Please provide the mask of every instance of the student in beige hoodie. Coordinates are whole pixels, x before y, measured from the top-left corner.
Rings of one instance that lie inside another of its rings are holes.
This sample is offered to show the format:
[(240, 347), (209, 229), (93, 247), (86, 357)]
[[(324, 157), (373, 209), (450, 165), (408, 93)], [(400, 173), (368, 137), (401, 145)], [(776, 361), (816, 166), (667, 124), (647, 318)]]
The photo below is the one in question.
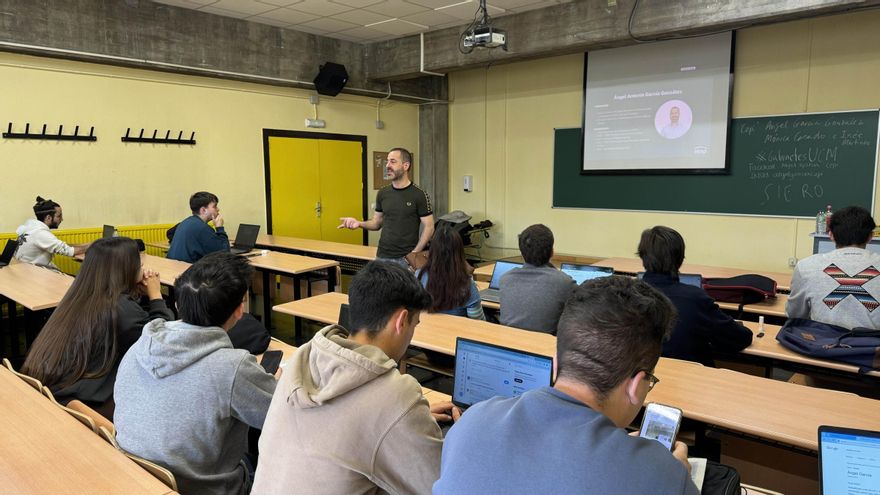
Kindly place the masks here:
[(308, 343), (299, 348), (284, 370), (266, 417), (259, 445), (261, 453), (252, 494), (419, 494), (430, 493), (432, 484), (438, 479), (442, 440), (441, 431), (435, 419), (457, 419), (461, 412), (450, 403), (429, 406), (415, 378), (398, 373), (396, 361), (403, 357), (419, 321), (420, 312), (430, 307), (431, 298), (409, 271), (393, 262), (371, 262), (353, 278), (349, 291), (351, 331), (334, 324), (324, 328)]

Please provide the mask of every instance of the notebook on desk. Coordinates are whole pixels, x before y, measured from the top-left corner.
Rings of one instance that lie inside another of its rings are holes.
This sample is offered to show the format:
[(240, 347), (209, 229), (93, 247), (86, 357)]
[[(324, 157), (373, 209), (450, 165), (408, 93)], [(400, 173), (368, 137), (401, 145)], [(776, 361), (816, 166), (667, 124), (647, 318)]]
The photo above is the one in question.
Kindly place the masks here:
[[(691, 285), (702, 289), (703, 281), (703, 277), (699, 274), (695, 274), (679, 273), (679, 282), (687, 285)], [(638, 272), (637, 277), (641, 280), (646, 272)]]
[(480, 291), (480, 296), (483, 301), (493, 302), (496, 303), (500, 302), (500, 281), (503, 275), (513, 268), (517, 268), (522, 266), (522, 263), (503, 261), (496, 261), (493, 270), (493, 272), (489, 287)]
[(509, 397), (516, 397), (529, 390), (551, 385), (552, 375), (552, 357), (540, 355), (459, 337), (456, 341), (454, 384), (452, 402), (463, 409), (476, 403), (496, 396)]
[(260, 225), (244, 224), (240, 224), (236, 235), (234, 243), (230, 249), (231, 254), (243, 254), (249, 252), (254, 249), (260, 228)]
[(8, 239), (4, 248), (4, 249), (0, 255), (0, 267), (4, 267), (8, 265), (11, 261), (18, 246), (18, 242), (17, 239)]
[(818, 435), (819, 461), (819, 479), (822, 495), (852, 494), (862, 494), (877, 493), (880, 486), (880, 432), (828, 426), (819, 426)]
[(614, 275), (614, 271), (612, 267), (608, 267), (592, 265), (571, 263), (561, 263), (560, 270), (570, 276), (579, 285), (588, 280)]

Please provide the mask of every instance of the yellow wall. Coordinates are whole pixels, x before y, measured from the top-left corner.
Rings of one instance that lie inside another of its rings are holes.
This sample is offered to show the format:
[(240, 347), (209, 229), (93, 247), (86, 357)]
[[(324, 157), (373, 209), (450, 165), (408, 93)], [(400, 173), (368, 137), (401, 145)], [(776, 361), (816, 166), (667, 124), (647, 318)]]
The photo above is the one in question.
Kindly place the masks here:
[[(306, 130), (303, 119), (314, 116), (308, 91), (19, 55), (0, 53), (0, 106), (3, 131), (11, 121), (15, 132), (22, 132), (27, 121), (32, 131), (46, 123), (54, 133), (61, 123), (68, 135), (76, 124), (87, 129), (95, 125), (97, 143), (0, 139), (4, 186), (0, 199), (0, 232), (10, 232), (29, 216), (37, 194), (63, 204), (65, 220), (61, 228), (70, 229), (99, 226), (105, 223), (124, 225), (175, 223), (189, 214), (188, 197), (197, 190), (216, 192), (230, 230), (242, 222), (266, 225), (262, 129)], [(399, 102), (383, 102), (380, 114), (386, 129), (375, 130), (376, 100), (342, 94), (336, 98), (322, 97), (317, 116), (328, 123), (322, 132), (367, 135), (368, 159), (375, 152), (403, 145), (418, 154), (418, 106)], [(123, 143), (119, 140), (127, 127), (176, 132), (196, 132), (197, 146), (187, 146)], [(368, 170), (369, 203), (373, 203), (372, 170)]]
[[(675, 228), (686, 238), (688, 262), (770, 271), (789, 271), (789, 257), (802, 258), (812, 253), (813, 219), (804, 219), (552, 208), (553, 128), (581, 126), (583, 55), (572, 55), (454, 73), (450, 76), (450, 209), (462, 209), (478, 220), (488, 218), (496, 224), (486, 245), (495, 248), (484, 252), (494, 256), (518, 254), (516, 234), (532, 223), (545, 223), (555, 232), (557, 252), (602, 256), (634, 256), (641, 230), (660, 223)], [(880, 12), (876, 10), (749, 29), (737, 32), (733, 108), (733, 117), (873, 108), (880, 106), (880, 92), (876, 88), (880, 73)], [(474, 176), (474, 193), (462, 192), (462, 176)]]

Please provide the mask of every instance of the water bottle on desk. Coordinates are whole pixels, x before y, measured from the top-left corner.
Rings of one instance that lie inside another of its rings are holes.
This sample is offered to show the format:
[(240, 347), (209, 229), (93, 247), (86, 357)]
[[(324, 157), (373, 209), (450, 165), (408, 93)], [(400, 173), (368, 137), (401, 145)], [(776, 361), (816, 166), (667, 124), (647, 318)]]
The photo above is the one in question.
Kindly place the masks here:
[(830, 224), (833, 214), (832, 209), (832, 205), (828, 204), (830, 205), (827, 205), (826, 210), (824, 214), (825, 228), (825, 232), (826, 234), (831, 231), (830, 230)]
[(815, 233), (818, 235), (823, 235), (827, 233), (826, 227), (825, 216), (825, 212), (821, 211), (816, 215), (816, 228)]

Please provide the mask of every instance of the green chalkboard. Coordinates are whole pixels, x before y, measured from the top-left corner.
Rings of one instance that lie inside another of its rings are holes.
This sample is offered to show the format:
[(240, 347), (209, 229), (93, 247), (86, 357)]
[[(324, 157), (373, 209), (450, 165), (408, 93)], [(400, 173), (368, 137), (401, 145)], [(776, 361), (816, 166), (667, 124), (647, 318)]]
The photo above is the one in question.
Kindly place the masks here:
[(729, 144), (731, 171), (730, 175), (581, 175), (581, 128), (555, 129), (553, 207), (649, 210), (788, 216), (813, 216), (828, 203), (837, 208), (849, 205), (859, 205), (869, 209), (873, 207), (878, 125), (878, 110), (866, 111), (742, 118), (732, 120)]

